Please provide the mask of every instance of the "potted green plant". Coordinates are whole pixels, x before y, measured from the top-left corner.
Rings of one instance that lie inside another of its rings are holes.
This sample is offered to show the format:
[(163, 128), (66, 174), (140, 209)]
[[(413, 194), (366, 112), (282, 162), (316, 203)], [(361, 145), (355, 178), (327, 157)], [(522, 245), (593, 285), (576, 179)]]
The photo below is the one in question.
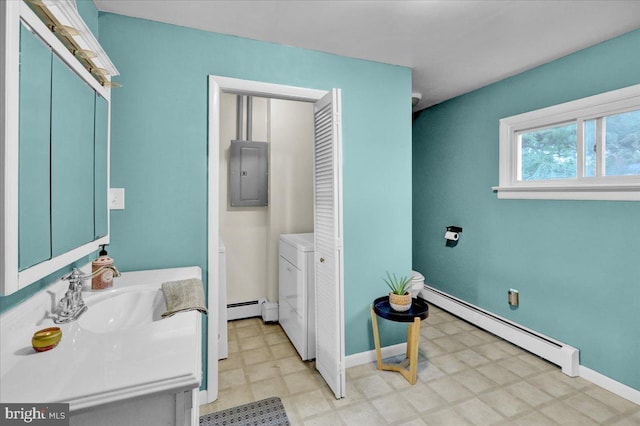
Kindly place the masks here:
[(399, 312), (404, 312), (410, 309), (412, 302), (412, 298), (409, 290), (411, 282), (411, 277), (402, 276), (398, 278), (395, 273), (391, 274), (387, 271), (387, 277), (383, 279), (391, 291), (389, 293), (389, 302), (392, 309)]

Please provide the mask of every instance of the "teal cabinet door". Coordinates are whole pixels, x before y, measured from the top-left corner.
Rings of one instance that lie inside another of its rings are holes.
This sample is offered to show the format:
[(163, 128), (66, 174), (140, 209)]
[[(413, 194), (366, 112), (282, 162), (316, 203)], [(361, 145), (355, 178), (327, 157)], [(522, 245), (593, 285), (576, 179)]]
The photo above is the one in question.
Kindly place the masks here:
[(56, 256), (94, 240), (94, 102), (95, 92), (58, 58), (54, 55), (52, 69), (51, 132), (51, 213), (52, 255)]
[(18, 259), (20, 271), (51, 258), (50, 183), (50, 117), (52, 52), (43, 42), (23, 26), (21, 26), (20, 33), (19, 119), (19, 166), (18, 189), (19, 193), (18, 218)]
[(94, 163), (94, 190), (95, 198), (94, 202), (95, 214), (95, 233), (94, 235), (96, 239), (107, 235), (108, 229), (108, 207), (107, 203), (108, 197), (108, 181), (107, 183), (108, 172), (108, 105), (105, 99), (96, 93), (95, 98), (95, 118), (94, 141), (95, 146)]

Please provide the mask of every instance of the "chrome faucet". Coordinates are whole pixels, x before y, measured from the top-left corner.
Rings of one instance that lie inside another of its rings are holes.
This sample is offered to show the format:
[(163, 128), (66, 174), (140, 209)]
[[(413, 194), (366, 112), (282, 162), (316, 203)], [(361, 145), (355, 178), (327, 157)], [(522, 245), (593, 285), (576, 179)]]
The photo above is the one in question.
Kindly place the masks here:
[(69, 280), (69, 287), (64, 296), (58, 303), (57, 312), (57, 316), (53, 321), (58, 324), (67, 323), (76, 320), (80, 315), (86, 311), (87, 307), (84, 302), (82, 296), (82, 292), (83, 282), (86, 280), (102, 274), (107, 270), (113, 271), (115, 278), (121, 275), (115, 266), (111, 265), (107, 265), (101, 267), (89, 274), (84, 274), (76, 268), (61, 278), (63, 280)]

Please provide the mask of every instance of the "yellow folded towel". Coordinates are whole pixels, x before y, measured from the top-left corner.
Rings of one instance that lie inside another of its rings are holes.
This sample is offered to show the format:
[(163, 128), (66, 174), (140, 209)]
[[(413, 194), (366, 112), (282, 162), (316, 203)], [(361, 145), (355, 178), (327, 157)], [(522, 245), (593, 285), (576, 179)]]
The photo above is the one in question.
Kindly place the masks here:
[(162, 283), (162, 288), (165, 298), (167, 311), (161, 315), (164, 318), (169, 317), (179, 312), (193, 310), (197, 310), (207, 315), (207, 310), (205, 302), (203, 285), (201, 279), (187, 279)]

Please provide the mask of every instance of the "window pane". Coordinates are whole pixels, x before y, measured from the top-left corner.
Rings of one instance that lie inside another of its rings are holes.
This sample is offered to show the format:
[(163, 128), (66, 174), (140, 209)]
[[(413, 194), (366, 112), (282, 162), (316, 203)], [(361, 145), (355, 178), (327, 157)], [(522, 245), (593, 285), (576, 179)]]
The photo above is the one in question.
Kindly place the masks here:
[(640, 110), (606, 117), (606, 151), (605, 155), (606, 165), (606, 170), (605, 174), (609, 176), (619, 176), (640, 175)]
[(584, 122), (585, 132), (585, 176), (596, 176), (596, 120), (589, 120)]
[(569, 124), (520, 134), (521, 171), (521, 181), (553, 179), (576, 178), (576, 161), (577, 157), (576, 146), (576, 123)]

